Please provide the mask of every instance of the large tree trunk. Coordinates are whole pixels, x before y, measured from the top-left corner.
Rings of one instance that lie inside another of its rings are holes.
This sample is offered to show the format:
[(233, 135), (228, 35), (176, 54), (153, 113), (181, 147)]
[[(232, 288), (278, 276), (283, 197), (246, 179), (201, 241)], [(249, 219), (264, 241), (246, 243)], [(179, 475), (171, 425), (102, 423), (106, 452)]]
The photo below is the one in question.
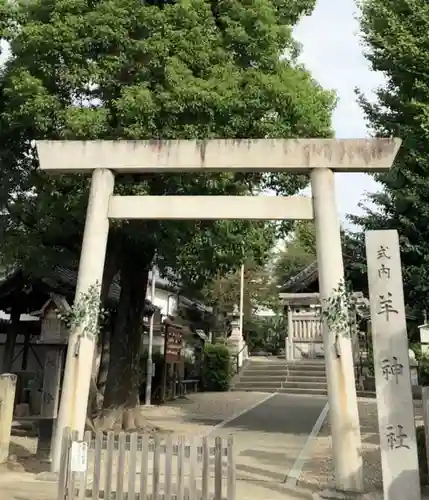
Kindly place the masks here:
[(143, 255), (137, 252), (132, 255), (128, 254), (122, 255), (120, 268), (121, 284), (121, 292), (116, 320), (110, 341), (110, 360), (102, 412), (96, 424), (98, 428), (115, 430), (119, 429), (132, 430), (142, 429), (155, 430), (142, 419), (139, 412), (140, 400), (139, 396), (140, 380), (140, 360), (142, 325), (149, 268), (152, 260), (152, 255)]
[[(102, 330), (100, 336), (98, 344), (98, 349), (97, 370), (94, 374), (95, 381), (98, 389), (99, 396), (102, 404), (107, 377), (109, 363), (110, 345), (110, 333), (112, 329), (112, 318), (108, 318), (107, 323)], [(112, 244), (110, 246), (105, 265), (101, 290), (101, 302), (104, 308), (106, 306), (109, 296), (110, 287), (119, 269), (118, 265), (119, 259), (117, 247)], [(101, 410), (101, 404), (99, 408)]]
[[(99, 387), (100, 373), (107, 373), (108, 368), (103, 365), (109, 362), (105, 355), (106, 349), (105, 344), (108, 343), (107, 352), (109, 352), (109, 337), (106, 338), (106, 332), (110, 330), (110, 320), (108, 325), (102, 328), (101, 334), (94, 354), (93, 365), (90, 388), (87, 418), (87, 426), (93, 429), (92, 421), (100, 412), (102, 408), (103, 402), (105, 379), (102, 389)], [(106, 307), (109, 291), (113, 280), (118, 271), (118, 257), (116, 249), (110, 240), (109, 240), (101, 288), (101, 303), (102, 307)]]
[(110, 360), (110, 340), (111, 332), (110, 328), (106, 328), (102, 333), (101, 338), (101, 346), (100, 361), (98, 369), (97, 384), (98, 390), (100, 394), (104, 397), (107, 380), (109, 364)]

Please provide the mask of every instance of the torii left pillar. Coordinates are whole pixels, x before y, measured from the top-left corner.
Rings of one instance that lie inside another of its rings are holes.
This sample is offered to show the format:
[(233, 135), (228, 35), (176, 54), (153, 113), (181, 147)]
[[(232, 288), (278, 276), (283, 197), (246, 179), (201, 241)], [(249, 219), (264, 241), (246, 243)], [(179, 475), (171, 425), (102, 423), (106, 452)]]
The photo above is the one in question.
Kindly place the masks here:
[[(56, 429), (51, 470), (58, 473), (60, 468), (61, 448), (64, 429), (68, 427), (79, 432), (81, 440), (87, 412), (88, 399), (96, 338), (86, 332), (81, 327), (70, 332), (60, 406)], [(93, 285), (100, 293), (104, 267), (109, 228), (108, 212), (110, 199), (114, 189), (114, 174), (108, 169), (95, 169), (92, 175), (91, 185), (84, 232), (75, 297), (75, 304), (79, 302), (79, 297), (86, 295)]]

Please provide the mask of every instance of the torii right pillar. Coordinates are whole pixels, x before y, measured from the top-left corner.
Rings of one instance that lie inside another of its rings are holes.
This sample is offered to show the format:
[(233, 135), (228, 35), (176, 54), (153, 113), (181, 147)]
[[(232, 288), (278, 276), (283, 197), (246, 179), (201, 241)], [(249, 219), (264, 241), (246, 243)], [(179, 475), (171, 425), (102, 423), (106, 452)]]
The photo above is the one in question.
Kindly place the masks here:
[[(345, 332), (341, 336), (330, 329), (326, 320), (322, 324), (328, 388), (329, 413), (331, 426), (336, 488), (341, 491), (363, 491), (363, 471), (360, 428), (355, 381), (351, 337)], [(316, 244), (320, 298), (323, 311), (333, 293), (344, 280), (344, 272), (341, 241), (340, 225), (336, 207), (334, 179), (334, 172), (328, 168), (318, 168), (311, 171), (311, 183), (316, 233)]]

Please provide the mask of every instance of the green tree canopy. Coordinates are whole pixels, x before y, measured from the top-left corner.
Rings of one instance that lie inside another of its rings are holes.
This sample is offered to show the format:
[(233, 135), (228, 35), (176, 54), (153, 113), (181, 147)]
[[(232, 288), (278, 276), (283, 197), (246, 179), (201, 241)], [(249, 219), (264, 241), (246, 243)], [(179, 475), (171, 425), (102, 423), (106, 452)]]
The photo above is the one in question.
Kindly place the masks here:
[[(27, 263), (33, 270), (60, 260), (76, 261), (79, 251), (89, 181), (82, 177), (51, 179), (37, 172), (37, 161), (32, 140), (37, 139), (178, 139), (308, 137), (330, 136), (331, 132), (331, 114), (335, 101), (333, 94), (322, 89), (296, 60), (298, 48), (291, 34), (292, 27), (302, 15), (309, 13), (315, 3), (309, 0), (252, 0), (245, 4), (236, 0), (219, 1), (195, 0), (174, 2), (129, 0), (68, 1), (38, 0), (20, 0), (3, 4), (3, 36), (10, 43), (12, 56), (1, 75), (0, 160), (0, 205), (7, 215), (2, 224), (3, 253), (6, 260)], [(137, 358), (140, 345), (140, 326), (148, 268), (155, 254), (163, 272), (180, 268), (180, 278), (193, 282), (204, 281), (220, 270), (233, 268), (241, 258), (243, 242), (252, 255), (261, 260), (279, 227), (270, 223), (188, 221), (169, 223), (162, 221), (134, 221), (112, 226), (106, 263), (112, 265), (111, 276), (119, 269), (122, 289), (115, 330), (105, 401), (106, 411), (117, 406), (132, 408), (138, 403)], [(273, 189), (279, 194), (293, 194), (306, 184), (307, 178), (282, 174), (221, 174), (121, 176), (117, 178), (117, 193), (123, 194), (244, 194)]]
[(386, 82), (376, 90), (376, 102), (370, 102), (360, 94), (360, 102), (374, 135), (401, 137), (403, 143), (394, 166), (389, 173), (375, 176), (381, 187), (380, 191), (369, 196), (374, 208), (367, 207), (363, 216), (350, 218), (363, 229), (397, 229), (400, 236), (405, 294), (407, 305), (416, 311), (427, 308), (429, 293), (429, 130), (428, 122), (429, 108), (429, 4), (425, 0), (364, 0), (361, 4), (360, 21), (366, 56), (373, 70), (382, 72)]

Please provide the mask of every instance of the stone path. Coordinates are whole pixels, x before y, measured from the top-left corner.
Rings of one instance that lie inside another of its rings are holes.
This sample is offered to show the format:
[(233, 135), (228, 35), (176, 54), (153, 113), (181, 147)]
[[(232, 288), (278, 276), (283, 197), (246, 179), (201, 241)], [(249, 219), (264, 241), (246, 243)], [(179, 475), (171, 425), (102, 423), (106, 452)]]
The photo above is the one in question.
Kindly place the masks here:
[(291, 496), (292, 492), (285, 486), (285, 481), (293, 468), (320, 414), (326, 403), (326, 398), (296, 396), (296, 395), (276, 394), (260, 405), (231, 421), (221, 428), (215, 431), (216, 435), (226, 436), (233, 433), (236, 450), (237, 476), (237, 500), (243, 500), (289, 498), (307, 498), (302, 493), (294, 492), (295, 496)]

